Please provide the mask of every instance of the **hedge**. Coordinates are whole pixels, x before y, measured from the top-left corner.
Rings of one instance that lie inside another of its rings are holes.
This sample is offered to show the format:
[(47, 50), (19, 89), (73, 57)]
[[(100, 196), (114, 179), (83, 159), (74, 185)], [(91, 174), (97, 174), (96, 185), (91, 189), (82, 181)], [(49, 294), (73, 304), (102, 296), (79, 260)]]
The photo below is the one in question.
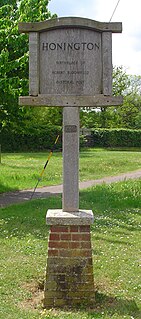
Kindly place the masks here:
[(1, 146), (2, 152), (12, 152), (33, 151), (42, 151), (50, 149), (53, 147), (55, 140), (59, 133), (60, 137), (56, 146), (56, 150), (61, 148), (62, 140), (62, 131), (60, 127), (54, 126), (47, 126), (49, 127), (32, 128), (27, 134), (20, 132), (22, 133), (16, 133), (6, 129), (3, 129), (1, 133)]
[[(15, 152), (20, 151), (18, 152), (27, 151), (43, 151), (49, 149), (51, 149), (58, 134), (60, 134), (60, 138), (56, 146), (56, 148), (60, 150), (62, 147), (62, 128), (57, 126), (48, 126), (44, 127), (33, 128), (33, 126), (28, 134), (18, 133), (13, 132), (7, 129), (2, 129), (1, 136), (1, 143), (0, 141), (2, 152)], [(80, 140), (80, 146), (101, 147), (141, 147), (141, 130), (123, 129), (91, 129), (91, 135), (81, 135)]]
[(141, 147), (141, 130), (125, 129), (92, 129), (90, 140), (91, 140), (91, 146), (108, 147)]

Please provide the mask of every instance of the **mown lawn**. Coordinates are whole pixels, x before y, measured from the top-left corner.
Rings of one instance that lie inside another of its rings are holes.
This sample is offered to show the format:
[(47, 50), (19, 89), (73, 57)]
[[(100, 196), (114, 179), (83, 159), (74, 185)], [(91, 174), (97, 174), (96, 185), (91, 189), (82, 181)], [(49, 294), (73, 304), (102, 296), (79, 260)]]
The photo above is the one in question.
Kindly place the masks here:
[(141, 274), (140, 270), (141, 262), (141, 243), (140, 239), (141, 221), (141, 180), (124, 181), (108, 185), (100, 185), (81, 192), (80, 195), (80, 207), (84, 209), (92, 209), (95, 216), (95, 220), (92, 226), (93, 259), (96, 296), (96, 302), (91, 309), (82, 308), (73, 310), (69, 309), (59, 310), (55, 309), (45, 310), (42, 308), (43, 284), (45, 276), (45, 272), (47, 249), (48, 228), (45, 224), (45, 216), (48, 208), (61, 208), (61, 196), (53, 197), (41, 200), (33, 200), (22, 204), (0, 209), (1, 227), (1, 291), (0, 314), (0, 319), (56, 319), (110, 319), (141, 319)]
[[(130, 171), (136, 170), (141, 168), (141, 155), (140, 150), (119, 150), (97, 149), (86, 149), (80, 151), (80, 181), (96, 179), (107, 176), (111, 176), (116, 175)], [(34, 188), (43, 169), (49, 154), (49, 152), (43, 153), (14, 153), (2, 154), (2, 158), (0, 166), (0, 193), (5, 192), (21, 189)], [(39, 186), (44, 186), (60, 184), (62, 183), (62, 154), (59, 152), (54, 152), (45, 171), (42, 179), (39, 184)]]

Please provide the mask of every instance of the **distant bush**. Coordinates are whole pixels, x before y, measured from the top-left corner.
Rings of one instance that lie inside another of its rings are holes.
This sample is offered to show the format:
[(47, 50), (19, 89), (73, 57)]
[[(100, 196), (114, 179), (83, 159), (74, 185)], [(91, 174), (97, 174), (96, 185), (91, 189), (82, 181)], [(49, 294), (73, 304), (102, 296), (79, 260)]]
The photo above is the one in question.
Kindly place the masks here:
[(62, 132), (61, 127), (53, 126), (49, 126), (43, 127), (45, 126), (41, 127), (35, 128), (32, 127), (31, 131), (26, 134), (24, 133), (18, 133), (12, 132), (9, 130), (5, 130), (3, 129), (1, 133), (1, 147), (3, 152), (11, 152), (20, 151), (18, 152), (25, 151), (41, 151), (49, 149), (51, 149), (54, 143), (56, 138), (59, 133), (60, 137), (59, 140), (56, 146), (57, 150), (61, 148), (62, 140)]
[[(91, 146), (110, 147), (141, 147), (141, 130), (125, 129), (92, 129), (91, 136)], [(89, 142), (89, 147), (90, 145), (90, 140)]]
[[(0, 144), (3, 152), (12, 152), (33, 151), (43, 151), (49, 149), (51, 149), (58, 134), (60, 135), (59, 140), (55, 148), (59, 150), (62, 148), (62, 128), (59, 126), (41, 126), (37, 128), (31, 127), (31, 129), (27, 134), (23, 133), (16, 133), (6, 129), (2, 129), (1, 136), (1, 140)], [(89, 131), (89, 135), (85, 134), (80, 136), (80, 146), (99, 147), (141, 147), (141, 130), (125, 129), (92, 129), (91, 136)]]

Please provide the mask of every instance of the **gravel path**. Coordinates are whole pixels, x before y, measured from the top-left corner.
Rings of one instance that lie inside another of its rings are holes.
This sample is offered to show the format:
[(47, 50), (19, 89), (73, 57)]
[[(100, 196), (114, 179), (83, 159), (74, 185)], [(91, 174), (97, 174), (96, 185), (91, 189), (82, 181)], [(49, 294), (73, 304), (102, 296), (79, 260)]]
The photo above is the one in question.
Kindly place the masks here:
[[(123, 181), (129, 179), (136, 179), (141, 178), (141, 170), (137, 170), (137, 171), (125, 173), (121, 174), (121, 175), (109, 177), (105, 177), (101, 179), (86, 181), (80, 182), (79, 187), (81, 189), (85, 189), (89, 187), (91, 187), (95, 185), (105, 183), (107, 184), (119, 181)], [(26, 189), (26, 190), (11, 192), (0, 194), (0, 208), (5, 207), (14, 204), (30, 200), (33, 192), (33, 189)], [(34, 194), (33, 199), (45, 198), (49, 196), (57, 195), (62, 193), (62, 185), (55, 185), (57, 186), (52, 186), (37, 188), (35, 193)]]

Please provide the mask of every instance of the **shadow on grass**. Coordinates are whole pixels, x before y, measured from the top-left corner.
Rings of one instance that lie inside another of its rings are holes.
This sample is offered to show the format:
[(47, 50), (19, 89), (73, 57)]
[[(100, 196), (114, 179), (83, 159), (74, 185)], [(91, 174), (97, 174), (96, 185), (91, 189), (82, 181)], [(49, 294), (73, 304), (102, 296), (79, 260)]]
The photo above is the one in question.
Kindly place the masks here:
[[(97, 186), (80, 193), (80, 209), (92, 209), (95, 217), (95, 222), (91, 229), (98, 232), (100, 227), (108, 227), (106, 228), (118, 227), (118, 229), (134, 231), (135, 230), (140, 230), (139, 224), (136, 216), (140, 215), (141, 211), (141, 180), (135, 181), (128, 181), (116, 183), (108, 185), (97, 185)], [(49, 209), (61, 208), (61, 196), (53, 197), (54, 196), (43, 199), (33, 200), (20, 204), (11, 206), (1, 209), (1, 216), (3, 229), (5, 232), (14, 236), (22, 237), (29, 233), (36, 235), (36, 232), (40, 232), (43, 238), (47, 231), (47, 227), (45, 224), (46, 211)], [(16, 227), (17, 231), (13, 232)]]
[(2, 183), (0, 183), (0, 194), (13, 191), (16, 191), (18, 189), (15, 187), (11, 187), (7, 186)]
[(139, 180), (127, 180), (119, 182), (112, 183), (107, 185), (104, 182), (102, 185), (98, 185), (86, 190), (83, 190), (80, 195), (81, 201), (85, 203), (95, 207), (95, 208), (100, 210), (111, 209), (137, 208), (141, 208), (141, 179), (137, 179)]
[[(109, 315), (116, 314), (124, 316), (125, 315), (129, 315), (134, 318), (141, 318), (141, 313), (136, 303), (132, 298), (132, 300), (124, 299), (116, 297), (108, 296), (105, 294), (96, 291), (96, 308), (97, 312), (103, 312), (109, 314)], [(97, 316), (96, 318), (98, 318)]]
[(119, 152), (117, 151), (126, 152), (130, 152), (128, 151), (133, 152), (141, 152), (141, 148), (139, 147), (129, 147), (131, 148), (123, 147), (108, 147), (107, 146), (106, 151), (115, 151)]
[(86, 209), (92, 209), (94, 213), (95, 218), (95, 222), (93, 226), (96, 232), (99, 228), (95, 228), (95, 224), (100, 227), (109, 227), (116, 226), (122, 229), (126, 228), (125, 229), (133, 231), (136, 230), (140, 230), (139, 223), (136, 221), (135, 216), (140, 216), (141, 212), (141, 179), (137, 180), (130, 180), (122, 182), (114, 183), (107, 185), (106, 184), (98, 185), (97, 186), (87, 190), (80, 193), (81, 207), (84, 207)]
[[(114, 318), (116, 318), (115, 315), (125, 316), (127, 315), (131, 317), (129, 318), (140, 319), (141, 317), (141, 313), (134, 299), (124, 299), (120, 297), (118, 297), (110, 296), (97, 290), (95, 292), (95, 301), (94, 305), (90, 308), (83, 304), (82, 306), (69, 308), (66, 306), (67, 307), (62, 309), (57, 308), (57, 309), (60, 319), (60, 310), (64, 310), (66, 312), (66, 316), (68, 311), (70, 315), (70, 309), (71, 311), (71, 319), (73, 314), (77, 309), (80, 313), (83, 312), (87, 313), (87, 318), (91, 319), (95, 318), (102, 318), (104, 314), (111, 316), (114, 315)], [(44, 282), (41, 286), (41, 282), (37, 288), (37, 292), (35, 289), (35, 298), (37, 298), (37, 295), (42, 291), (43, 293), (44, 287)], [(34, 305), (34, 293), (32, 298), (27, 300), (27, 306), (30, 306), (31, 300)], [(50, 310), (50, 319), (52, 314), (53, 319), (54, 317), (52, 311), (55, 311), (53, 310), (54, 309)], [(57, 312), (55, 312), (55, 318), (57, 313)], [(31, 290), (31, 286), (29, 286), (30, 288)]]
[(49, 227), (46, 226), (46, 213), (48, 209), (52, 208), (61, 208), (61, 198), (62, 197), (59, 196), (55, 197), (51, 197), (44, 200), (44, 199), (28, 201), (21, 204), (13, 205), (0, 209), (1, 231), (0, 236), (3, 238), (8, 238), (15, 237), (22, 238), (29, 234), (35, 236), (39, 237), (43, 239), (46, 238)]

